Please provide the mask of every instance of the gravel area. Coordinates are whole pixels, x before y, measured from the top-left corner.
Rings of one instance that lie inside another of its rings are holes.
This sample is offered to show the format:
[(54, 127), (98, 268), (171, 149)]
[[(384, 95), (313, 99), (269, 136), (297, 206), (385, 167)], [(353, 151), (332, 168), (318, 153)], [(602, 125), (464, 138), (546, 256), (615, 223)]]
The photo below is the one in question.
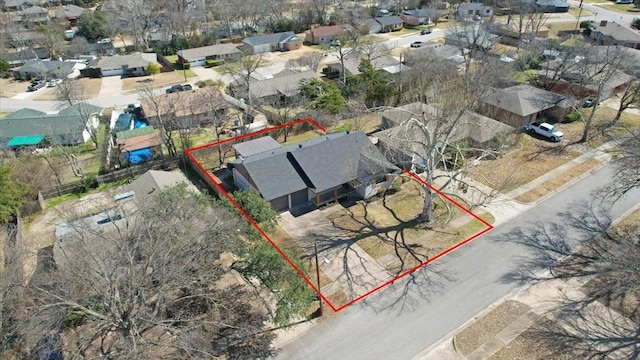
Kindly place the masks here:
[(508, 300), (503, 303), (490, 312), (474, 322), (470, 325), (458, 333), (454, 338), (456, 347), (459, 352), (465, 356), (470, 354), (483, 344), (490, 340), (504, 328), (529, 310), (529, 306), (518, 301)]

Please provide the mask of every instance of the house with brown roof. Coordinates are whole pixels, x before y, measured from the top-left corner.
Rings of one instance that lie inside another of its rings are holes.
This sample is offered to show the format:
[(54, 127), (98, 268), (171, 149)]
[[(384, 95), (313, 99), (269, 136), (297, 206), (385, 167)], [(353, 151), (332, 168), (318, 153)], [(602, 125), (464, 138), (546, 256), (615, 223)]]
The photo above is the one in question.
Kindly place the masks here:
[(338, 35), (345, 32), (353, 31), (352, 27), (348, 25), (333, 25), (331, 26), (321, 26), (310, 29), (305, 32), (305, 41), (311, 44), (317, 45), (320, 44), (330, 44), (334, 39)]
[(479, 107), (478, 112), (486, 116), (516, 128), (532, 123), (543, 117), (554, 119), (561, 119), (567, 113), (570, 108), (570, 104), (565, 96), (549, 91), (541, 89), (526, 84), (522, 84), (499, 90), (483, 98)]
[(541, 25), (526, 21), (521, 23), (517, 21), (514, 21), (508, 24), (506, 23), (498, 23), (493, 26), (491, 30), (495, 35), (500, 35), (500, 42), (507, 44), (516, 44), (523, 40), (529, 41), (536, 37), (541, 38), (547, 38), (550, 30), (546, 25)]
[(225, 99), (220, 90), (214, 87), (205, 87), (205, 88), (159, 95), (154, 97), (142, 99), (141, 104), (142, 111), (150, 124), (158, 128), (162, 126), (175, 130), (180, 129), (185, 129), (198, 128), (211, 125), (225, 117), (230, 105)]
[(590, 36), (598, 45), (620, 45), (631, 48), (640, 49), (640, 35), (637, 31), (612, 21), (603, 20), (599, 22), (593, 23), (588, 27), (591, 31)]
[[(514, 127), (471, 111), (466, 111), (459, 116), (453, 117), (434, 107), (420, 102), (416, 102), (393, 108), (381, 112), (381, 127), (383, 131), (375, 133), (378, 148), (383, 152), (389, 161), (400, 167), (417, 171), (420, 166), (424, 166), (425, 153), (426, 149), (422, 144), (435, 140), (425, 138), (424, 126), (428, 127), (430, 134), (441, 133), (440, 142), (449, 144), (461, 141), (465, 141), (477, 147), (490, 147), (498, 134), (514, 132)], [(444, 115), (450, 120), (446, 125), (441, 119)], [(415, 126), (410, 123), (412, 119), (416, 120)], [(433, 123), (428, 121), (434, 119)], [(451, 126), (452, 130), (448, 131)]]
[(156, 129), (152, 126), (146, 126), (128, 130), (122, 131), (115, 134), (116, 144), (118, 149), (122, 154), (133, 151), (147, 148), (158, 149), (162, 144), (162, 138), (159, 130)]

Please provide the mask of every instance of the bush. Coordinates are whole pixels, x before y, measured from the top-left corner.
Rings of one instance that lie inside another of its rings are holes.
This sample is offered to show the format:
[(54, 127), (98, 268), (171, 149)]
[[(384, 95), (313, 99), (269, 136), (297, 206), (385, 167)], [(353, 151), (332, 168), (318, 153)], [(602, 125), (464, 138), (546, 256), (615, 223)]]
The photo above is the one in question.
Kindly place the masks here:
[(209, 59), (205, 60), (206, 67), (213, 67), (218, 66), (224, 64), (224, 59)]
[(177, 63), (177, 65), (178, 69), (183, 70), (189, 70), (190, 68), (190, 63), (186, 62), (187, 63)]
[(207, 79), (205, 80), (200, 80), (195, 83), (195, 84), (198, 88), (211, 87), (216, 87), (220, 88), (224, 87), (222, 82), (218, 80), (218, 81), (211, 79)]
[(566, 115), (565, 115), (564, 119), (566, 123), (571, 123), (580, 120), (581, 116), (580, 114), (576, 112), (573, 112)]

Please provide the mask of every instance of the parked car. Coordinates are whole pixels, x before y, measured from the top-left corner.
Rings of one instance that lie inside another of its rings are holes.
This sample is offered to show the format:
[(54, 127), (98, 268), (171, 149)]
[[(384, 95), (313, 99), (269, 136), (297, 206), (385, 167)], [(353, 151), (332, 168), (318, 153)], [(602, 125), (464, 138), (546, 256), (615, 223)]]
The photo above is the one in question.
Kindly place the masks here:
[(27, 91), (35, 91), (44, 87), (45, 87), (46, 83), (43, 81), (34, 81), (28, 86)]
[(420, 41), (416, 41), (412, 43), (411, 43), (410, 47), (414, 48), (418, 48), (422, 46), (423, 43)]
[(586, 98), (583, 102), (582, 106), (583, 108), (587, 108), (592, 107), (596, 105), (595, 100), (592, 98)]
[(424, 28), (426, 29), (422, 29), (420, 33), (421, 35), (425, 35), (433, 33), (432, 32), (432, 28)]
[(47, 87), (55, 87), (61, 84), (64, 81), (61, 79), (54, 79), (47, 81), (46, 84)]
[(524, 130), (531, 134), (537, 134), (547, 138), (556, 142), (562, 140), (564, 134), (558, 130), (553, 126), (547, 123), (532, 123), (524, 126)]
[(176, 92), (187, 91), (192, 90), (192, 86), (190, 84), (186, 84), (182, 85), (183, 84), (176, 84), (178, 85), (174, 85), (167, 89), (166, 88), (166, 92), (167, 94)]

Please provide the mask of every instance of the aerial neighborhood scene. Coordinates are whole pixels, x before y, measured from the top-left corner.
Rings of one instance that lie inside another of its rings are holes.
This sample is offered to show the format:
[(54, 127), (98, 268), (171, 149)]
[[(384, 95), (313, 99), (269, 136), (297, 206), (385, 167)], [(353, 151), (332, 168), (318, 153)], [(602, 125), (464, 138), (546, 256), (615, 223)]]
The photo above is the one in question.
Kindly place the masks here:
[(377, 1), (293, 0), (159, 1), (151, 0), (0, 0), (0, 359), (394, 359), (405, 360), (524, 359), (640, 359), (640, 2), (631, 0), (391, 0)]

